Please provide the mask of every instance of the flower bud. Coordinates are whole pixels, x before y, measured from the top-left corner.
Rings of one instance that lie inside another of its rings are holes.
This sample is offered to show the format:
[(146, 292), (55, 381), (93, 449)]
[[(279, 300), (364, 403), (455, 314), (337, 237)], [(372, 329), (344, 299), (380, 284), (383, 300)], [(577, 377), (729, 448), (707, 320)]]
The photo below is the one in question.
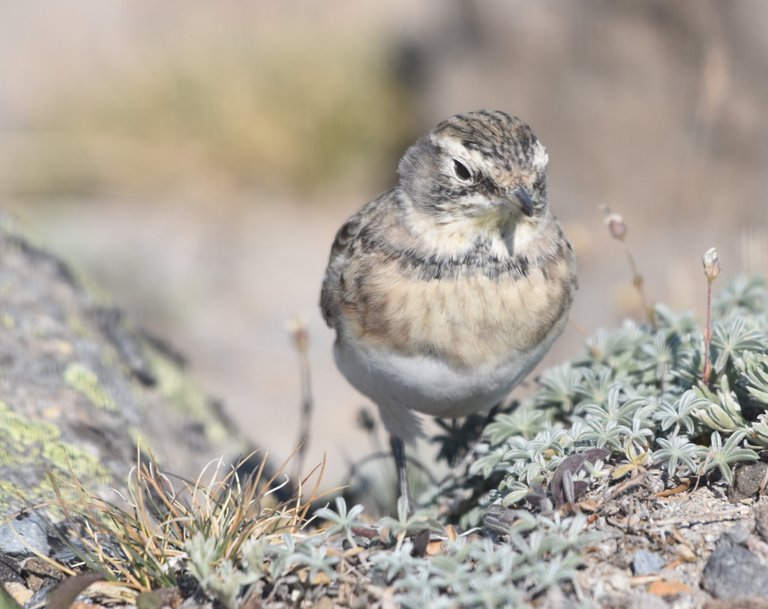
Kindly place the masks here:
[(302, 314), (295, 315), (286, 322), (286, 327), (291, 335), (295, 347), (298, 351), (303, 352), (307, 350), (309, 338), (306, 321)]
[(720, 263), (718, 254), (716, 248), (714, 247), (706, 251), (703, 257), (703, 262), (704, 272), (709, 282), (713, 282), (718, 276), (720, 272)]
[(605, 217), (605, 222), (608, 227), (610, 233), (613, 238), (623, 242), (628, 230), (621, 215), (617, 213), (607, 213)]

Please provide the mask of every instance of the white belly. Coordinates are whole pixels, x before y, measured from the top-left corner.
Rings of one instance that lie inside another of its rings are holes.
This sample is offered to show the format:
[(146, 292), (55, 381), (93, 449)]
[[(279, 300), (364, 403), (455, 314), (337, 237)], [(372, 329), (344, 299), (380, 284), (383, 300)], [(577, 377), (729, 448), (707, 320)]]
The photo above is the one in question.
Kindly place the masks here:
[(378, 405), (384, 424), (389, 432), (407, 441), (413, 440), (420, 432), (420, 425), (413, 411), (439, 417), (459, 417), (486, 410), (500, 402), (538, 363), (562, 330), (566, 319), (564, 315), (540, 343), (526, 352), (513, 351), (496, 363), (476, 367), (459, 367), (438, 358), (426, 355), (404, 355), (386, 351), (379, 347), (364, 347), (357, 341), (337, 341), (335, 351), (338, 368), (352, 385)]

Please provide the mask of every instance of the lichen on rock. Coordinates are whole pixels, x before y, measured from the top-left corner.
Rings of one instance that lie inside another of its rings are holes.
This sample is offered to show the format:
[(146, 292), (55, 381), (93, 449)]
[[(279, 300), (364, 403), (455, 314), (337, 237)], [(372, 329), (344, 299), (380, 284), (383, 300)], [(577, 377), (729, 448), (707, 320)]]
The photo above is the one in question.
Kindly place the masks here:
[(196, 475), (206, 462), (221, 455), (231, 458), (248, 448), (245, 440), (225, 417), (218, 403), (202, 391), (187, 372), (184, 360), (163, 342), (147, 335), (101, 294), (97, 294), (67, 263), (30, 239), (11, 218), (0, 211), (0, 517), (26, 504), (52, 499), (52, 489), (48, 474), (72, 475), (85, 485), (95, 489), (124, 485), (129, 468), (136, 463), (138, 437), (142, 449), (151, 451), (163, 466), (182, 475)]

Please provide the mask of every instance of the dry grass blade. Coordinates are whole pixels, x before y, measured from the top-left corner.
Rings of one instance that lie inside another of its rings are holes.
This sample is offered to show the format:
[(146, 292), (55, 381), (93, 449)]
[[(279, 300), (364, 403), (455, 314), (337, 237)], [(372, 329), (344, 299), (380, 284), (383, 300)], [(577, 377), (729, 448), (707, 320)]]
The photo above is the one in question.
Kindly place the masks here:
[[(74, 478), (51, 480), (56, 491), (58, 507), (71, 527), (77, 522), (78, 530), (62, 539), (77, 558), (88, 568), (100, 573), (109, 580), (122, 582), (138, 592), (147, 592), (157, 588), (177, 586), (175, 565), (187, 558), (185, 545), (193, 536), (200, 534), (214, 542), (215, 551), (214, 562), (240, 561), (243, 544), (249, 539), (297, 532), (307, 524), (307, 515), (312, 503), (318, 499), (325, 461), (299, 482), (291, 499), (281, 502), (276, 499), (275, 487), (289, 461), (284, 462), (274, 475), (265, 481), (267, 456), (264, 452), (256, 472), (243, 479), (237, 473), (239, 465), (254, 457), (255, 452), (245, 457), (237, 467), (224, 466), (221, 460), (212, 461), (194, 481), (162, 472), (154, 459), (138, 452), (136, 464), (129, 473), (126, 493), (115, 492), (119, 500), (111, 502), (87, 489)], [(305, 485), (311, 489), (309, 493), (304, 492)]]

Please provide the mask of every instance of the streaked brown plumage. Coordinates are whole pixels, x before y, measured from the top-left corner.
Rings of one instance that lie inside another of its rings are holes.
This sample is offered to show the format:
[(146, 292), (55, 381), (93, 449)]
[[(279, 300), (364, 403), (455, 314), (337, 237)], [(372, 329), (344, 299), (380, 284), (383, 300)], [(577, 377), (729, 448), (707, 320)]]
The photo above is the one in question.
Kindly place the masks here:
[(386, 428), (396, 439), (412, 440), (420, 430), (414, 411), (437, 416), (461, 416), (492, 407), (535, 366), (562, 330), (576, 287), (575, 262), (572, 250), (546, 200), (546, 152), (527, 124), (504, 113), (482, 111), (457, 115), (441, 123), (407, 150), (399, 165), (400, 184), (367, 204), (341, 227), (334, 242), (321, 293), (321, 307), (326, 323), (337, 331), (335, 354), (339, 369), (355, 387), (378, 404)]

